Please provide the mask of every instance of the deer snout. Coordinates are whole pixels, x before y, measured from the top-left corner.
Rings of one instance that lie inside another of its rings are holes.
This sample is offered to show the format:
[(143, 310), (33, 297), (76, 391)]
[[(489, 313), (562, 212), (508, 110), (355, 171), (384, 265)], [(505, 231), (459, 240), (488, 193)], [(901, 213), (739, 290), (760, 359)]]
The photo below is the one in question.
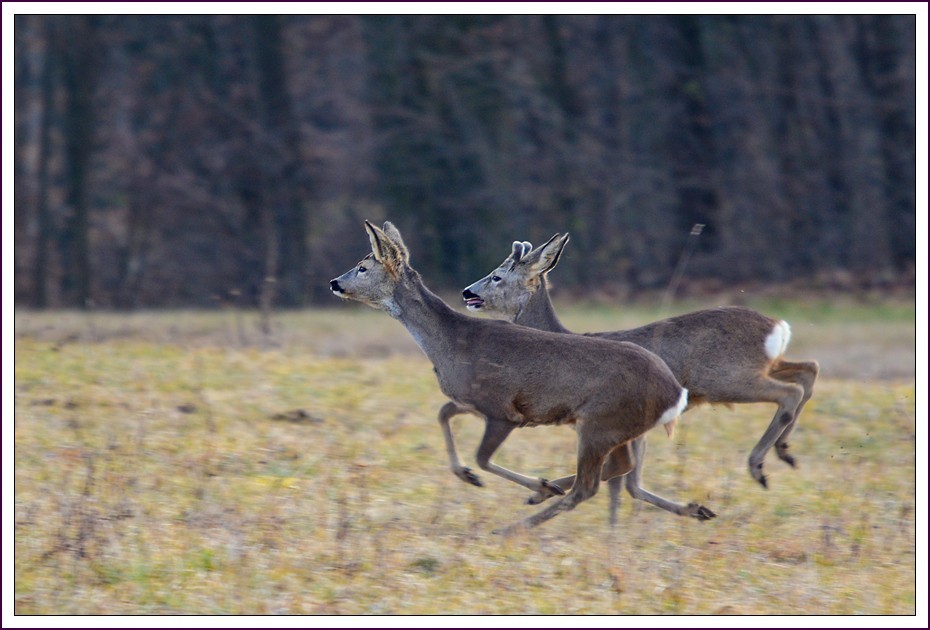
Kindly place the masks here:
[(339, 285), (338, 280), (334, 279), (330, 281), (330, 287), (332, 292), (337, 295), (341, 296), (344, 292), (343, 288)]
[(478, 310), (483, 306), (484, 302), (483, 298), (471, 291), (470, 289), (466, 288), (463, 292), (463, 299), (465, 300), (467, 308), (471, 310)]

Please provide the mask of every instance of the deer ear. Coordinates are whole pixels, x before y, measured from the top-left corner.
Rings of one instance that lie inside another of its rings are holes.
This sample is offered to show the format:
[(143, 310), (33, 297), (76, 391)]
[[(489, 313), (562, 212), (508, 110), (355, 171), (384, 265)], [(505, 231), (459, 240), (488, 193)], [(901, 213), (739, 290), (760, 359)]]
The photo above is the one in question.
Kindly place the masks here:
[(365, 227), (369, 237), (373, 254), (377, 262), (384, 263), (389, 254), (386, 250), (388, 246), (388, 239), (383, 231), (366, 220)]
[(558, 262), (565, 245), (569, 241), (569, 236), (567, 233), (563, 236), (557, 233), (547, 241), (547, 242), (524, 257), (522, 262), (528, 265), (531, 271), (536, 275), (542, 275), (548, 273)]
[(570, 239), (569, 234), (565, 233), (566, 234), (558, 239), (554, 254), (545, 270), (542, 273), (546, 273), (556, 266), (560, 259), (566, 245)]
[(409, 262), (409, 252), (398, 229), (390, 221), (386, 221), (384, 224), (383, 232), (392, 242), (395, 248), (395, 252), (398, 259), (403, 262)]

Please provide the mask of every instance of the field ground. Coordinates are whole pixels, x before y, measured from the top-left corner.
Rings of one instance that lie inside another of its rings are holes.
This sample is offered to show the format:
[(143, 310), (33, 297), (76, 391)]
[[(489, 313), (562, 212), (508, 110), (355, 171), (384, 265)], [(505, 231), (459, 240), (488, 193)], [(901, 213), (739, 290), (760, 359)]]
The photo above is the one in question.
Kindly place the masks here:
[[(624, 498), (618, 528), (607, 527), (607, 492), (534, 530), (503, 539), (489, 532), (540, 508), (524, 505), (525, 489), (483, 472), (484, 488), (468, 486), (450, 473), (435, 413), (444, 401), (429, 365), (400, 326), (381, 313), (350, 307), (275, 315), (271, 336), (259, 333), (254, 312), (81, 313), (17, 313), (15, 348), (15, 613), (20, 614), (844, 614), (910, 615), (916, 610), (915, 310), (913, 302), (888, 305), (833, 301), (820, 304), (778, 303), (755, 305), (791, 321), (795, 335), (788, 356), (821, 360), (823, 375), (792, 439), (797, 471), (768, 456), (769, 491), (758, 486), (746, 471), (746, 457), (775, 412), (770, 406), (703, 407), (684, 415), (672, 440), (653, 432), (643, 485), (664, 496), (702, 502), (719, 515), (708, 523), (686, 520)], [(515, 431), (494, 459), (503, 466), (552, 478), (573, 470), (574, 434), (566, 427)], [(647, 322), (655, 312), (558, 305), (575, 331), (614, 329)], [(484, 423), (465, 415), (453, 422), (461, 455), (469, 466)]]

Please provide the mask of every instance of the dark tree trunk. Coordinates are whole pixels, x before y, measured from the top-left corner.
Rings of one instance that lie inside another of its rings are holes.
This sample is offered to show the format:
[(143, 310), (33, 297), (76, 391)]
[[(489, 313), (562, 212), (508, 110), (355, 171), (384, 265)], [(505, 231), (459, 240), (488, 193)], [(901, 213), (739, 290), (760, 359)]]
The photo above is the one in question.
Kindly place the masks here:
[(61, 237), (61, 249), (65, 264), (63, 293), (72, 303), (82, 308), (89, 306), (91, 298), (91, 267), (90, 260), (88, 183), (93, 146), (94, 114), (93, 101), (95, 81), (96, 51), (95, 35), (97, 18), (93, 16), (82, 16), (62, 26), (57, 39), (62, 45), (62, 76), (66, 99), (64, 122), (65, 137), (66, 175), (68, 184), (67, 203), (71, 213)]
[(714, 181), (716, 165), (715, 151), (710, 123), (712, 117), (707, 105), (707, 89), (705, 84), (706, 64), (701, 38), (702, 30), (701, 16), (678, 16), (674, 18), (677, 44), (677, 69), (672, 97), (683, 104), (683, 117), (670, 131), (669, 146), (673, 164), (672, 172), (677, 188), (677, 233), (672, 237), (672, 241), (684, 240), (696, 222), (708, 226), (700, 242), (705, 247), (710, 246), (715, 236), (718, 197)]
[(41, 95), (42, 109), (38, 161), (36, 210), (37, 216), (37, 231), (36, 254), (33, 271), (34, 291), (34, 305), (38, 308), (45, 308), (48, 304), (48, 284), (49, 278), (48, 249), (52, 240), (53, 225), (49, 205), (49, 189), (50, 185), (49, 170), (51, 147), (51, 131), (54, 112), (54, 79), (56, 48), (53, 29), (50, 22), (46, 22), (44, 31), (45, 43), (45, 55), (41, 80)]
[(899, 29), (895, 16), (880, 16), (862, 16), (858, 41), (858, 61), (871, 99), (880, 133), (879, 153), (881, 158), (882, 193), (887, 202), (886, 224), (888, 229), (891, 260), (885, 262), (900, 268), (915, 259), (915, 202), (916, 168), (915, 153), (906, 149), (915, 145), (915, 130), (907, 114), (906, 104), (915, 100), (913, 87), (908, 87), (902, 79), (898, 67), (902, 58), (902, 42), (915, 40), (915, 31), (911, 28)]
[(265, 264), (265, 277), (262, 294), (269, 308), (275, 292), (285, 305), (302, 304), (306, 296), (306, 270), (309, 264), (306, 245), (307, 219), (299, 192), (304, 188), (300, 163), (300, 136), (288, 90), (280, 18), (274, 15), (259, 15), (253, 17), (261, 115), (270, 140), (269, 147), (273, 155), (271, 163), (277, 167), (267, 171), (263, 187), (264, 212), (273, 212), (276, 244), (266, 243)]

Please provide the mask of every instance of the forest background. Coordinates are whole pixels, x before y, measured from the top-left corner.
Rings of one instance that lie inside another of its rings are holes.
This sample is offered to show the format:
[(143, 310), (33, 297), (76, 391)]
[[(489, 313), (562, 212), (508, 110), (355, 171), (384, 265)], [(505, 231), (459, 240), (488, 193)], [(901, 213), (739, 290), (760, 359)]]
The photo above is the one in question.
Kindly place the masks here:
[[(429, 285), (454, 292), (497, 265), (514, 239), (542, 241), (558, 231), (570, 231), (573, 243), (557, 274), (560, 290), (624, 296), (667, 286), (685, 247), (694, 247), (682, 291), (712, 291), (737, 284), (786, 285), (824, 290), (913, 289), (915, 276), (916, 100), (916, 15), (15, 15), (15, 298), (17, 306), (119, 308), (273, 304), (288, 307), (327, 302), (327, 283), (366, 245), (360, 221), (390, 219), (401, 228)], [(695, 223), (706, 225), (701, 236), (687, 242)]]

